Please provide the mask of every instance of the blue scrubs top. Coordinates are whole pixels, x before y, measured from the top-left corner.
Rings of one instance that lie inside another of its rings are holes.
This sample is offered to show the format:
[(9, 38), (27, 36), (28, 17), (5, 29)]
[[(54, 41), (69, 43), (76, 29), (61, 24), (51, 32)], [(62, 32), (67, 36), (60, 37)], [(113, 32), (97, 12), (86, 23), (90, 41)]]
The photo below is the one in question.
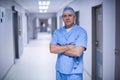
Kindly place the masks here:
[[(72, 44), (77, 46), (81, 46), (85, 48), (86, 50), (87, 44), (87, 34), (85, 30), (81, 27), (77, 25), (74, 25), (72, 29), (68, 32), (66, 30), (65, 26), (58, 29), (54, 32), (51, 42), (53, 44), (64, 46), (65, 45)], [(56, 70), (64, 74), (77, 74), (81, 73), (79, 74), (83, 73), (83, 53), (80, 57), (68, 56), (63, 53), (60, 54), (58, 54), (58, 56), (56, 64)]]

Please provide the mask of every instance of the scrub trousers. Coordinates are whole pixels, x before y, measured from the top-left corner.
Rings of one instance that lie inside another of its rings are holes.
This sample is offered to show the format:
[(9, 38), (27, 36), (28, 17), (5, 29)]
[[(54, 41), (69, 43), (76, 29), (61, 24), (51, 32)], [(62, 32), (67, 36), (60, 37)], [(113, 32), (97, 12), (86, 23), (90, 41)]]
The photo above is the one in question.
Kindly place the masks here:
[(57, 71), (56, 74), (56, 80), (83, 80), (83, 78), (82, 74), (64, 74)]

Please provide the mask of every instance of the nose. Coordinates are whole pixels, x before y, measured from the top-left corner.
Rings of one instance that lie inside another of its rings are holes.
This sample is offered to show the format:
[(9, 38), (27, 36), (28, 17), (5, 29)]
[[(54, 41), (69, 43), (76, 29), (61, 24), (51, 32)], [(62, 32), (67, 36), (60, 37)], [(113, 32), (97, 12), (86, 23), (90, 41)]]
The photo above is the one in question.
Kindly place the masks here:
[(69, 16), (66, 16), (67, 21), (69, 18)]

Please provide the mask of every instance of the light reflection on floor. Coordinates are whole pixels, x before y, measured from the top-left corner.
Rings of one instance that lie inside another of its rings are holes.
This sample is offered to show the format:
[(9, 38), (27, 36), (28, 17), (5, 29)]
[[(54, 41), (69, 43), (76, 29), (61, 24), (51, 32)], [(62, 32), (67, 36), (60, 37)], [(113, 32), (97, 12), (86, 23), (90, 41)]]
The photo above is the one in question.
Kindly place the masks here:
[(18, 60), (17, 61), (15, 65), (13, 65), (13, 66), (9, 72), (8, 73), (5, 79), (3, 80), (55, 80), (55, 68), (56, 56), (58, 55), (50, 54), (49, 49), (49, 44), (51, 37), (51, 35), (47, 33), (39, 33), (38, 36), (37, 40), (34, 40), (30, 41), (30, 43), (24, 48), (24, 52), (20, 59)]

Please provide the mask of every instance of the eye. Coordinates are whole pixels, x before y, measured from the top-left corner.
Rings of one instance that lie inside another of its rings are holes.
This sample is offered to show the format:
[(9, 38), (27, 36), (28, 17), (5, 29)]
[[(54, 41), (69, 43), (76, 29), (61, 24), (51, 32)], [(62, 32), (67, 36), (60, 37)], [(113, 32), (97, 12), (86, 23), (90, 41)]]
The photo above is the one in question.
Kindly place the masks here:
[(63, 19), (64, 18), (68, 15), (63, 15)]
[(70, 15), (67, 16), (72, 17), (71, 13)]

